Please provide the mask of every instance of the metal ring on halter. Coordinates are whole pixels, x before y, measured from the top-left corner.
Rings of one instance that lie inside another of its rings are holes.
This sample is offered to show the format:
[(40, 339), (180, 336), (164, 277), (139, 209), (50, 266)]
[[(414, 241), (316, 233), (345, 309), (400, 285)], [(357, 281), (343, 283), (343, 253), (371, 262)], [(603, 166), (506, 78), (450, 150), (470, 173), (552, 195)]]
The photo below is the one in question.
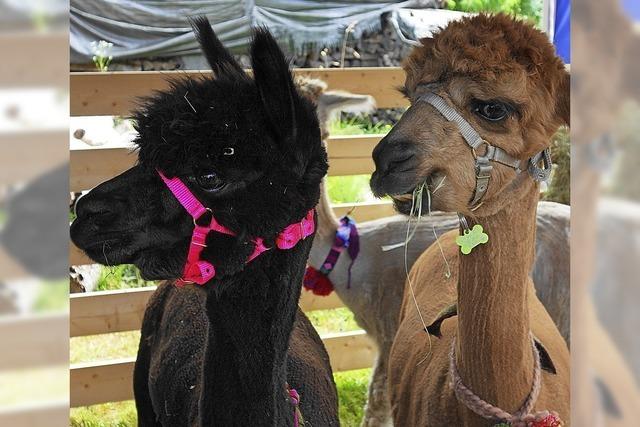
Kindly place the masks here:
[[(490, 157), (492, 148), (494, 152), (495, 151), (495, 147), (490, 144), (490, 143), (483, 139), (481, 143), (475, 148), (471, 146), (471, 149), (474, 159), (483, 158), (485, 158)], [(485, 150), (485, 154), (481, 156), (477, 155), (476, 149), (483, 146), (486, 147)]]
[[(202, 215), (201, 215), (197, 218), (194, 217), (192, 218), (194, 226), (198, 226), (199, 225), (195, 222), (199, 219), (204, 215), (204, 211)], [(209, 212), (212, 216), (213, 214), (213, 213), (211, 209), (207, 207), (205, 207), (205, 210)]]
[(459, 221), (461, 225), (465, 231), (469, 231), (470, 230), (466, 218), (463, 214), (459, 213), (458, 212)]

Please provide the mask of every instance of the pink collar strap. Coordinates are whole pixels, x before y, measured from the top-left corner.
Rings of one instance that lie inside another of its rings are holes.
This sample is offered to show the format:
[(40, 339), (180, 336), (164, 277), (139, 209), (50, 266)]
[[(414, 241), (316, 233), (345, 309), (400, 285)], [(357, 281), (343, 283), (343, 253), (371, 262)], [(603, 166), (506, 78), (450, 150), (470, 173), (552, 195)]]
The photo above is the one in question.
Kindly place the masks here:
[[(191, 283), (202, 285), (215, 277), (215, 267), (207, 261), (201, 259), (201, 254), (206, 246), (206, 236), (212, 231), (233, 236), (237, 235), (236, 233), (217, 222), (210, 209), (204, 206), (178, 177), (168, 178), (161, 172), (157, 171), (162, 180), (193, 219), (194, 227), (182, 278), (175, 283), (179, 286)], [(314, 209), (311, 209), (301, 221), (288, 226), (276, 237), (276, 248), (283, 250), (291, 249), (296, 246), (298, 242), (313, 234), (315, 230)], [(264, 252), (270, 249), (264, 245), (263, 238), (257, 237), (252, 240), (255, 246), (253, 253), (249, 256), (246, 262), (250, 262)], [(211, 221), (207, 226), (201, 226), (196, 221), (207, 212), (211, 213)]]

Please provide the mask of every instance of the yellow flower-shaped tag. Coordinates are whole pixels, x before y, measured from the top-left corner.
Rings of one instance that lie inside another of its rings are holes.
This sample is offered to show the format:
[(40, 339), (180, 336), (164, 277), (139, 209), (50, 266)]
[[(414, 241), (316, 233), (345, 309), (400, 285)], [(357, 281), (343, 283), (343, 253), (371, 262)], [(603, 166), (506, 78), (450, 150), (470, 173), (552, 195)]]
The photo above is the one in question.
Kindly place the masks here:
[(479, 224), (475, 224), (471, 230), (465, 230), (462, 235), (458, 236), (456, 239), (456, 244), (461, 247), (461, 252), (466, 255), (470, 253), (478, 245), (487, 243), (490, 237), (483, 231), (483, 227)]

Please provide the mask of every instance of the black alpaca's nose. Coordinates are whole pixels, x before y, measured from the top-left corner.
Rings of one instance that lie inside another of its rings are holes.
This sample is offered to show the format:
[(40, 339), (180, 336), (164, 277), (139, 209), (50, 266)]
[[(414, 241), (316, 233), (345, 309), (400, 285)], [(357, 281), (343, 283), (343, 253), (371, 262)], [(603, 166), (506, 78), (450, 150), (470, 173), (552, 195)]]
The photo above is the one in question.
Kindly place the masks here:
[(392, 140), (387, 136), (381, 140), (372, 153), (374, 162), (376, 166), (376, 173), (382, 176), (397, 173), (407, 172), (412, 170), (417, 166), (418, 162), (417, 156), (418, 150), (415, 144), (409, 142)]
[(90, 192), (77, 200), (75, 207), (76, 218), (81, 219), (86, 219), (90, 218), (95, 222), (103, 224), (112, 220), (116, 215), (116, 207), (114, 201)]

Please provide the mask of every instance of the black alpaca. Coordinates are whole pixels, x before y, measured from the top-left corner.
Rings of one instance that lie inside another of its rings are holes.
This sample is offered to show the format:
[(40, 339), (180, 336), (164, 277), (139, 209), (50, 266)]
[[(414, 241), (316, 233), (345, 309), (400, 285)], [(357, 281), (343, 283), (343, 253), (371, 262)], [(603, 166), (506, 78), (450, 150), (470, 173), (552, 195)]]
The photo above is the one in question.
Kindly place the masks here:
[(105, 264), (134, 263), (147, 279), (181, 278), (194, 222), (161, 180), (157, 170), (169, 177), (179, 177), (207, 208), (219, 223), (235, 232), (235, 236), (209, 232), (201, 258), (215, 266), (216, 276), (203, 286), (189, 285), (179, 288), (171, 281), (159, 286), (146, 310), (134, 376), (135, 396), (140, 426), (293, 426), (295, 409), (287, 388), (296, 389), (300, 396), (300, 412), (309, 426), (338, 426), (337, 395), (328, 357), (320, 338), (298, 306), (302, 278), (313, 235), (286, 251), (274, 248), (246, 263), (254, 248), (253, 239), (262, 236), (267, 247), (274, 247), (276, 236), (289, 224), (298, 222), (318, 203), (320, 183), (328, 167), (314, 107), (297, 93), (283, 53), (266, 30), (257, 30), (251, 48), (254, 79), (249, 78), (217, 39), (206, 19), (195, 19), (194, 30), (216, 77), (172, 82), (171, 89), (146, 99), (135, 116), (138, 132), (139, 164), (121, 175), (97, 187), (77, 202), (77, 218), (71, 226), (72, 241), (96, 261)]

